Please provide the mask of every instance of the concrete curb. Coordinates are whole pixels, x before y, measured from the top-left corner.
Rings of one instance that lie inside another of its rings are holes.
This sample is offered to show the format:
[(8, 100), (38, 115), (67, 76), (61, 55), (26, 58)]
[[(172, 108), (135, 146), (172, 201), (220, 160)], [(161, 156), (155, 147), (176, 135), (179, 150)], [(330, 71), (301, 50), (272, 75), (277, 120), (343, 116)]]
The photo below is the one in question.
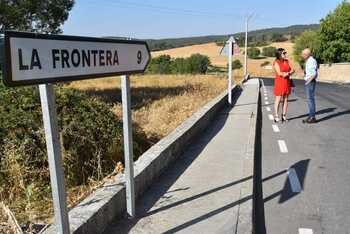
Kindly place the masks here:
[[(135, 188), (136, 198), (140, 196), (162, 173), (176, 158), (182, 154), (187, 145), (191, 143), (198, 134), (205, 130), (216, 115), (227, 103), (227, 91), (225, 91), (207, 104), (185, 121), (170, 134), (148, 150), (135, 162)], [(114, 182), (105, 183), (102, 187), (98, 189), (70, 211), (69, 210), (70, 230), (71, 233), (80, 234), (89, 234), (102, 233), (108, 224), (125, 213), (126, 205), (124, 179), (124, 175), (117, 175), (113, 180)], [(43, 233), (56, 233), (54, 225), (52, 225)], [(240, 86), (233, 86), (233, 93)]]
[[(254, 186), (254, 180), (249, 180), (241, 185), (240, 199), (249, 198), (249, 200), (239, 205), (239, 209), (237, 221), (236, 234), (250, 234), (254, 233)], [(254, 107), (254, 110), (251, 114), (249, 132), (249, 138), (247, 143), (247, 147), (244, 155), (243, 168), (243, 173), (242, 178), (245, 178), (254, 175), (254, 160), (255, 154), (256, 132), (257, 125), (258, 107), (259, 109), (258, 103), (260, 97), (259, 93), (260, 87), (260, 82), (257, 86), (256, 97), (256, 103)]]

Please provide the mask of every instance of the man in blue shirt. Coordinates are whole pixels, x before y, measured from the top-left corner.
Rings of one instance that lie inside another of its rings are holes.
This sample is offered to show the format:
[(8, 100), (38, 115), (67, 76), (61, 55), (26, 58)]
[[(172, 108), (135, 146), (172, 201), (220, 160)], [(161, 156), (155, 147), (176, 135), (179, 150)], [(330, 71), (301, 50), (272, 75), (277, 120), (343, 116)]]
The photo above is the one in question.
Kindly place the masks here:
[(316, 116), (315, 92), (316, 86), (316, 81), (318, 74), (318, 68), (317, 61), (313, 58), (311, 54), (311, 49), (307, 48), (303, 50), (302, 55), (305, 61), (306, 61), (305, 66), (305, 76), (304, 76), (306, 92), (308, 100), (309, 114), (308, 118), (304, 120), (303, 119), (303, 123), (317, 123)]

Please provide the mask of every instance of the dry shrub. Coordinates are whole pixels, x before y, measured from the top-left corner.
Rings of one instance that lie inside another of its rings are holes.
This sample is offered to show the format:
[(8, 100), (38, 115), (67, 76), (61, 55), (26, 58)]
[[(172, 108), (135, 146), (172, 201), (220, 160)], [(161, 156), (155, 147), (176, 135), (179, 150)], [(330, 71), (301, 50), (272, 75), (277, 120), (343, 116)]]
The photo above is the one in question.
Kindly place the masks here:
[[(1, 198), (14, 212), (20, 221), (44, 219), (52, 215), (51, 191), (46, 148), (39, 96), (37, 88), (29, 87), (12, 89), (6, 88), (0, 83), (0, 194)], [(112, 106), (99, 99), (87, 96), (83, 92), (58, 86), (56, 90), (56, 98), (58, 118), (62, 145), (62, 154), (65, 172), (65, 179), (67, 190), (74, 192), (75, 187), (89, 188), (93, 182), (101, 180), (115, 169), (116, 164), (123, 159), (122, 124), (121, 120), (116, 117), (111, 110)], [(149, 147), (145, 134), (135, 124), (134, 131), (134, 142), (135, 156), (139, 155)]]

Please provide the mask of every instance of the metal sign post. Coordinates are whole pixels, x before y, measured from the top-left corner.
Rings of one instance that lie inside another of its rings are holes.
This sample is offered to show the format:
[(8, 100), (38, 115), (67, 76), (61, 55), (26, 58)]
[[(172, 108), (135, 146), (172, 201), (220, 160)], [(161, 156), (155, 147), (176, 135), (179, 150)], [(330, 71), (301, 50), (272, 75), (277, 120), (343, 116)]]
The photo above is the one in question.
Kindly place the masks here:
[(239, 54), (239, 47), (235, 45), (237, 43), (232, 35), (227, 42), (226, 42), (224, 47), (221, 49), (220, 54), (221, 55), (229, 56), (228, 57), (228, 102), (231, 106), (232, 102), (232, 81), (233, 77), (232, 66), (233, 55), (237, 53)]
[(39, 86), (40, 96), (42, 108), (43, 120), (44, 124), (46, 141), (48, 157), (50, 176), (52, 193), (54, 208), (56, 228), (56, 232), (62, 234), (69, 234), (69, 225), (67, 209), (66, 202), (66, 195), (64, 181), (64, 176), (62, 164), (61, 151), (61, 147), (60, 143), (56, 109), (54, 92), (53, 85), (49, 84), (43, 84)]
[(244, 66), (244, 75), (246, 78), (247, 74), (247, 65), (248, 67), (247, 63), (249, 62), (247, 62), (248, 46), (248, 26), (249, 20), (253, 17), (253, 13), (251, 14), (250, 15), (246, 17), (245, 26), (245, 49)]
[(228, 60), (229, 61), (228, 68), (228, 102), (231, 106), (232, 102), (232, 56), (233, 46), (233, 42), (234, 41), (230, 40), (227, 42), (229, 43), (229, 47)]
[(127, 208), (127, 212), (130, 217), (135, 217), (135, 193), (134, 184), (133, 149), (132, 129), (131, 110), (130, 80), (128, 75), (123, 75), (121, 78), (122, 100), (123, 117), (124, 149), (125, 170), (126, 192)]

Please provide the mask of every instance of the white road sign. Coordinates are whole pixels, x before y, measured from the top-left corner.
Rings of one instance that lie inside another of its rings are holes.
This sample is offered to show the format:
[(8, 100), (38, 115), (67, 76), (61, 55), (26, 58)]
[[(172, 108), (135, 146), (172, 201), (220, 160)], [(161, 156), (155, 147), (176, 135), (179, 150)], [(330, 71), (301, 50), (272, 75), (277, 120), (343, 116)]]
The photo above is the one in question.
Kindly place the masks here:
[(232, 55), (240, 55), (240, 49), (238, 45), (233, 37), (230, 37), (228, 41), (227, 41), (223, 47), (220, 52), (220, 55), (224, 56), (228, 56), (229, 52), (229, 43), (232, 42), (233, 44)]
[(144, 72), (151, 58), (148, 46), (145, 41), (131, 40), (121, 40), (97, 38), (38, 34), (6, 31), (5, 34), (5, 67), (4, 82), (9, 86), (27, 85), (49, 83), (93, 78), (117, 75), (121, 75)]

